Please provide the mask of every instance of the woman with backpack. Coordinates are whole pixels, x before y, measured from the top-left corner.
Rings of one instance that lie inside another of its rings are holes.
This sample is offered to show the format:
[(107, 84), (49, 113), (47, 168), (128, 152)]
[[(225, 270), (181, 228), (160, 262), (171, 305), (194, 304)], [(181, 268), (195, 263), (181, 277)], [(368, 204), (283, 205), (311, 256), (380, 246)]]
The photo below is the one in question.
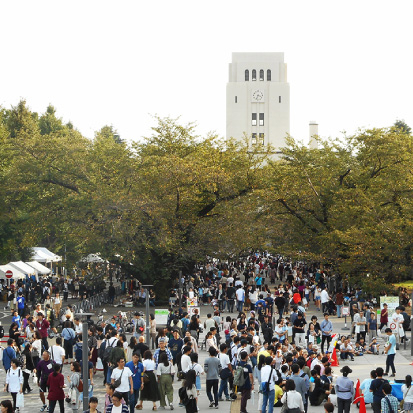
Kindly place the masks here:
[(198, 413), (197, 401), (196, 377), (196, 372), (193, 370), (189, 370), (186, 374), (183, 386), (179, 391), (179, 395), (182, 404), (184, 404), (186, 409), (186, 413)]
[(23, 374), (18, 361), (15, 357), (11, 361), (11, 367), (7, 371), (6, 380), (6, 384), (4, 390), (5, 392), (8, 391), (11, 393), (13, 401), (13, 409), (16, 410), (16, 399), (18, 393), (23, 393)]

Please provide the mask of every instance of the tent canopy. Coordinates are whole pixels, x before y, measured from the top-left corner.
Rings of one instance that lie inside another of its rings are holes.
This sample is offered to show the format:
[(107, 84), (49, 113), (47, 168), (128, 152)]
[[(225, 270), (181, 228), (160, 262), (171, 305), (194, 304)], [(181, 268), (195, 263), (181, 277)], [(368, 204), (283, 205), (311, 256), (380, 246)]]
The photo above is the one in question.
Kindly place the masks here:
[(104, 262), (104, 261), (100, 256), (99, 254), (89, 254), (88, 256), (84, 257), (79, 261), (83, 262), (92, 263), (100, 262)]
[(7, 278), (5, 276), (6, 271), (11, 270), (13, 273), (12, 279), (24, 279), (26, 278), (25, 274), (20, 271), (14, 267), (10, 265), (3, 265), (1, 266), (0, 267), (0, 279), (4, 279), (7, 280)]
[(34, 274), (38, 275), (38, 271), (33, 268), (22, 261), (18, 261), (16, 262), (11, 262), (7, 265), (9, 265), (13, 267), (22, 273), (28, 275)]
[(43, 262), (47, 263), (54, 262), (58, 262), (62, 260), (63, 259), (59, 256), (53, 253), (46, 248), (44, 247), (33, 247), (32, 250), (33, 255), (32, 256), (32, 260), (39, 262)]
[(26, 264), (33, 268), (35, 270), (40, 274), (45, 275), (50, 274), (51, 270), (45, 266), (36, 261), (29, 261), (31, 262), (26, 262)]

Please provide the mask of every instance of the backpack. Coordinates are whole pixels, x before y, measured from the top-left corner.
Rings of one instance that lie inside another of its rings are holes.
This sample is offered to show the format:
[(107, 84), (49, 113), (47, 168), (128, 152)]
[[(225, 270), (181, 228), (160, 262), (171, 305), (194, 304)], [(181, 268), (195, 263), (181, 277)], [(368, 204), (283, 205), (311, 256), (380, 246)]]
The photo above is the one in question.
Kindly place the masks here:
[(186, 388), (187, 387), (181, 387), (178, 392), (180, 400), (183, 405), (189, 405), (187, 404), (191, 401), (190, 400), (187, 393)]
[(98, 350), (98, 356), (103, 362), (104, 351), (106, 347), (107, 342), (106, 341), (106, 340), (102, 342)]
[(111, 353), (112, 353), (114, 346), (115, 340), (113, 340), (112, 344), (108, 346), (106, 345), (105, 349), (104, 350), (102, 361), (108, 363), (111, 357)]
[(235, 371), (233, 382), (234, 386), (236, 386), (241, 387), (245, 385), (246, 379), (244, 375), (244, 366), (237, 366), (236, 370)]

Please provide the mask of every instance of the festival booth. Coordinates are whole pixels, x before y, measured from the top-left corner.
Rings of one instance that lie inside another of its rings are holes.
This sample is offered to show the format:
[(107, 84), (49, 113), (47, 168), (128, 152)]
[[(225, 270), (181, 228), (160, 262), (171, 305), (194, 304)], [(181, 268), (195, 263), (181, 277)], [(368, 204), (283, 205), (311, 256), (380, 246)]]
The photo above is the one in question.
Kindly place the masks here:
[(26, 276), (30, 278), (33, 274), (35, 276), (37, 281), (38, 281), (38, 271), (33, 268), (22, 261), (19, 261), (15, 262), (11, 262), (8, 264)]
[[(26, 279), (26, 275), (25, 274), (14, 267), (8, 264), (0, 266), (0, 279), (4, 285), (10, 285), (10, 280)], [(6, 273), (10, 275), (10, 271), (12, 275), (10, 278), (6, 276)]]
[(37, 273), (42, 275), (46, 275), (50, 274), (51, 270), (45, 266), (36, 261), (29, 261), (31, 262), (26, 262), (26, 264), (33, 268), (33, 269), (37, 271)]
[(56, 263), (62, 261), (62, 257), (55, 254), (44, 247), (32, 247), (31, 249), (33, 254), (31, 258), (32, 260), (43, 264), (46, 266), (50, 264), (50, 269), (52, 273), (53, 270), (53, 263)]

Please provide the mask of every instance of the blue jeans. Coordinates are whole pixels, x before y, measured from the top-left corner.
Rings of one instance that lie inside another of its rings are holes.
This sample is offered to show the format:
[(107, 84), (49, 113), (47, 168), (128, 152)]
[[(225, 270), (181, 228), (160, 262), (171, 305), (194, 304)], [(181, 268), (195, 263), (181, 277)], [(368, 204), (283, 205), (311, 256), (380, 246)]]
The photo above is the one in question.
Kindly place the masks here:
[(242, 312), (243, 310), (243, 306), (244, 302), (242, 301), (237, 300), (237, 310), (238, 312)]
[(344, 306), (340, 305), (336, 305), (337, 317), (341, 317), (342, 315), (342, 307)]
[(223, 393), (224, 393), (227, 399), (229, 398), (228, 385), (228, 379), (221, 379), (218, 395), (218, 398), (221, 398)]
[(133, 394), (130, 394), (129, 397), (129, 411), (130, 413), (134, 413), (135, 409), (135, 405), (138, 403), (139, 399), (139, 395), (140, 389), (138, 388), (139, 389), (134, 389), (134, 390)]
[(268, 392), (263, 392), (263, 402), (261, 411), (262, 413), (266, 413), (267, 402), (268, 403), (269, 403), (268, 409), (268, 413), (273, 413), (273, 409), (275, 397), (275, 390), (272, 390)]

